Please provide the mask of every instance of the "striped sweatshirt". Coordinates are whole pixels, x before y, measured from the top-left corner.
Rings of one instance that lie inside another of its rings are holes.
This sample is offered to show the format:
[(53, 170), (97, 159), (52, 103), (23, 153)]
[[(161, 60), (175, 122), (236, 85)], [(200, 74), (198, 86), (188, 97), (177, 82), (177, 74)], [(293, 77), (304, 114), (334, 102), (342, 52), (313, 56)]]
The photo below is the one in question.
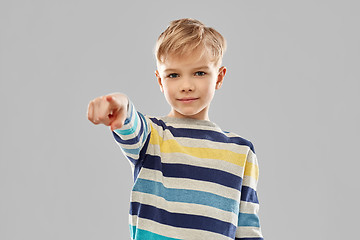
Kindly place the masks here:
[(122, 128), (112, 131), (115, 141), (119, 145), (122, 152), (129, 161), (132, 168), (134, 179), (134, 184), (131, 192), (129, 220), (131, 240), (172, 240), (181, 239), (198, 240), (202, 239), (211, 240), (258, 240), (263, 239), (258, 216), (259, 204), (256, 190), (259, 173), (258, 163), (252, 143), (236, 134), (223, 131), (212, 121), (186, 118), (160, 117), (152, 117), (136, 111), (133, 103), (129, 100), (127, 117)]

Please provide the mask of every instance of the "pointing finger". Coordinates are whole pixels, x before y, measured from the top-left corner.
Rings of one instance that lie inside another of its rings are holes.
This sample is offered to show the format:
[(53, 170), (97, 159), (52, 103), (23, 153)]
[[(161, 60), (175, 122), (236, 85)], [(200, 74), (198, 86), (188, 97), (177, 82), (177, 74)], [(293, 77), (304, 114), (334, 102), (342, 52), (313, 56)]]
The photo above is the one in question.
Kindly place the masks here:
[(126, 110), (123, 108), (121, 108), (116, 119), (113, 119), (115, 120), (111, 122), (111, 129), (112, 131), (116, 129), (122, 128), (122, 127), (124, 124), (126, 117)]
[(112, 111), (117, 111), (119, 109), (120, 105), (119, 101), (115, 97), (111, 95), (106, 95), (108, 96), (105, 96), (106, 101), (109, 103), (109, 111), (111, 115), (114, 112)]

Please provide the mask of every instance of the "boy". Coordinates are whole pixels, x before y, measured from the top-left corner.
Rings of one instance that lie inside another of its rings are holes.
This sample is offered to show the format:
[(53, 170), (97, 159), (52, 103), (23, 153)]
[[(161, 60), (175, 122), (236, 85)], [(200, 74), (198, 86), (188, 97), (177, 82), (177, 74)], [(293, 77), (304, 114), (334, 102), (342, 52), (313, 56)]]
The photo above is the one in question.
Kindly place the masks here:
[(230, 239), (255, 240), (263, 239), (257, 214), (259, 207), (256, 190), (258, 178), (258, 164), (252, 143), (236, 134), (224, 131), (209, 119), (208, 113), (210, 104), (216, 90), (221, 87), (226, 71), (224, 66), (220, 67), (226, 47), (226, 40), (215, 30), (205, 26), (199, 21), (187, 18), (172, 21), (166, 30), (159, 36), (155, 49), (155, 54), (157, 61), (157, 69), (155, 73), (160, 88), (171, 108), (169, 115), (161, 117), (151, 117), (136, 111), (134, 105), (125, 94), (115, 93), (96, 98), (88, 104), (88, 119), (95, 124), (104, 124), (110, 127), (116, 142), (130, 162), (134, 175), (134, 185), (131, 193), (130, 224), (131, 239), (141, 240), (206, 239), (226, 240)]

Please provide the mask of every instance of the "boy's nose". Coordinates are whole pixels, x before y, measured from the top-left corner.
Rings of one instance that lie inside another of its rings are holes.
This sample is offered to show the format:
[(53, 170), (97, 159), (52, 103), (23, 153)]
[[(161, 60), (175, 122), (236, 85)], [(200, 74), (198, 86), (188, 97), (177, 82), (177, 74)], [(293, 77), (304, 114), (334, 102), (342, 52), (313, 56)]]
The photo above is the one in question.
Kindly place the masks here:
[(182, 87), (182, 92), (194, 91), (193, 90), (193, 88), (191, 87), (184, 87), (183, 89)]
[(181, 85), (181, 91), (183, 92), (194, 91), (195, 87), (192, 81), (190, 80), (184, 80)]

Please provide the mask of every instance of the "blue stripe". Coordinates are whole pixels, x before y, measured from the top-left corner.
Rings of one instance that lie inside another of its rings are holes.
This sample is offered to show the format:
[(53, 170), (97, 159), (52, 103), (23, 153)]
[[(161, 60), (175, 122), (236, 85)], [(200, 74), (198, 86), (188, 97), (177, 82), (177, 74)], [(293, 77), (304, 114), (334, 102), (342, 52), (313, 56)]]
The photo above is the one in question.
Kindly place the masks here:
[(246, 186), (242, 186), (241, 195), (241, 201), (251, 202), (255, 203), (259, 203), (258, 200), (257, 194), (255, 190), (251, 188)]
[(227, 198), (211, 193), (200, 191), (195, 190), (179, 189), (166, 188), (162, 183), (154, 181), (138, 178), (133, 188), (133, 191), (136, 191), (155, 195), (163, 198), (168, 201), (190, 203), (203, 205), (212, 207), (237, 214), (238, 214), (239, 210), (239, 202), (232, 199)]
[(259, 219), (258, 215), (255, 214), (239, 213), (238, 222), (238, 226), (245, 227), (260, 227), (259, 223)]
[[(142, 144), (143, 143), (145, 142), (148, 135), (148, 129), (145, 118), (144, 117), (141, 113), (137, 113), (139, 114), (141, 118), (141, 122), (140, 129), (138, 133), (134, 138), (126, 140), (121, 139), (121, 138), (117, 135), (122, 133), (122, 131), (126, 131), (130, 130), (130, 129), (124, 130), (118, 130), (118, 129), (113, 131), (113, 135), (116, 141), (121, 144), (123, 145), (122, 148), (123, 149), (125, 153), (131, 154), (138, 155), (140, 151), (140, 148), (133, 149), (125, 148), (124, 144), (125, 145), (131, 145), (139, 143), (143, 133), (144, 135), (145, 135), (142, 140)], [(138, 119), (136, 116), (135, 121), (135, 123), (134, 127), (132, 128), (135, 132), (137, 126), (137, 122), (136, 120)], [(128, 131), (125, 135), (128, 133), (129, 133)]]
[[(138, 134), (138, 135), (131, 139), (125, 140), (121, 139), (115, 132), (115, 131), (118, 132), (120, 131), (114, 130), (113, 133), (115, 140), (121, 144), (128, 145), (132, 145), (138, 143), (141, 135), (142, 135), (142, 134), (144, 130), (143, 125), (142, 123)], [(145, 134), (147, 135), (146, 131)]]
[(127, 159), (129, 159), (129, 161), (135, 165), (138, 161), (138, 159), (135, 159), (131, 157), (126, 155)]
[(136, 215), (141, 218), (149, 219), (157, 222), (163, 224), (175, 227), (191, 229), (196, 229), (218, 233), (226, 236), (231, 238), (235, 238), (236, 227), (230, 223), (226, 222), (216, 219), (208, 217), (203, 216), (186, 214), (174, 213), (145, 204), (141, 204), (137, 202), (131, 202), (130, 215)]
[(149, 131), (148, 127), (147, 122), (144, 115), (142, 113), (138, 112), (138, 114), (141, 118), (142, 122), (141, 128), (144, 124), (145, 128), (145, 132), (144, 130), (146, 136), (148, 135)]
[(180, 239), (167, 237), (162, 235), (156, 234), (152, 232), (140, 229), (135, 226), (131, 226), (130, 224), (130, 231), (132, 239), (137, 240), (145, 240), (143, 239), (150, 240), (182, 240)]
[(129, 149), (122, 147), (122, 149), (123, 149), (125, 153), (131, 154), (138, 155), (140, 151), (140, 148), (133, 149)]
[(168, 177), (181, 178), (185, 178), (204, 181), (216, 183), (225, 186), (241, 191), (242, 178), (233, 174), (216, 169), (194, 166), (182, 164), (178, 164), (162, 163), (160, 157), (158, 156), (149, 155), (148, 157), (149, 161), (144, 162), (144, 167), (150, 169), (157, 170), (162, 172), (163, 176)]
[[(145, 141), (144, 145), (139, 154), (138, 159), (133, 158), (127, 155), (126, 156), (129, 161), (133, 164), (135, 165), (134, 174), (134, 181), (135, 181), (139, 172), (142, 167), (144, 160), (148, 155), (146, 153), (150, 138), (150, 135), (148, 135), (148, 136), (145, 140)], [(117, 136), (115, 133), (114, 134)]]
[(170, 131), (174, 137), (179, 137), (192, 138), (208, 140), (216, 142), (230, 143), (234, 143), (238, 145), (244, 145), (248, 146), (255, 154), (254, 145), (249, 141), (241, 137), (229, 137), (227, 136), (223, 133), (215, 131), (198, 129), (180, 128), (175, 128), (171, 126), (167, 126), (165, 122), (159, 119), (155, 118), (150, 118), (156, 125), (160, 126), (164, 130), (166, 129)]

